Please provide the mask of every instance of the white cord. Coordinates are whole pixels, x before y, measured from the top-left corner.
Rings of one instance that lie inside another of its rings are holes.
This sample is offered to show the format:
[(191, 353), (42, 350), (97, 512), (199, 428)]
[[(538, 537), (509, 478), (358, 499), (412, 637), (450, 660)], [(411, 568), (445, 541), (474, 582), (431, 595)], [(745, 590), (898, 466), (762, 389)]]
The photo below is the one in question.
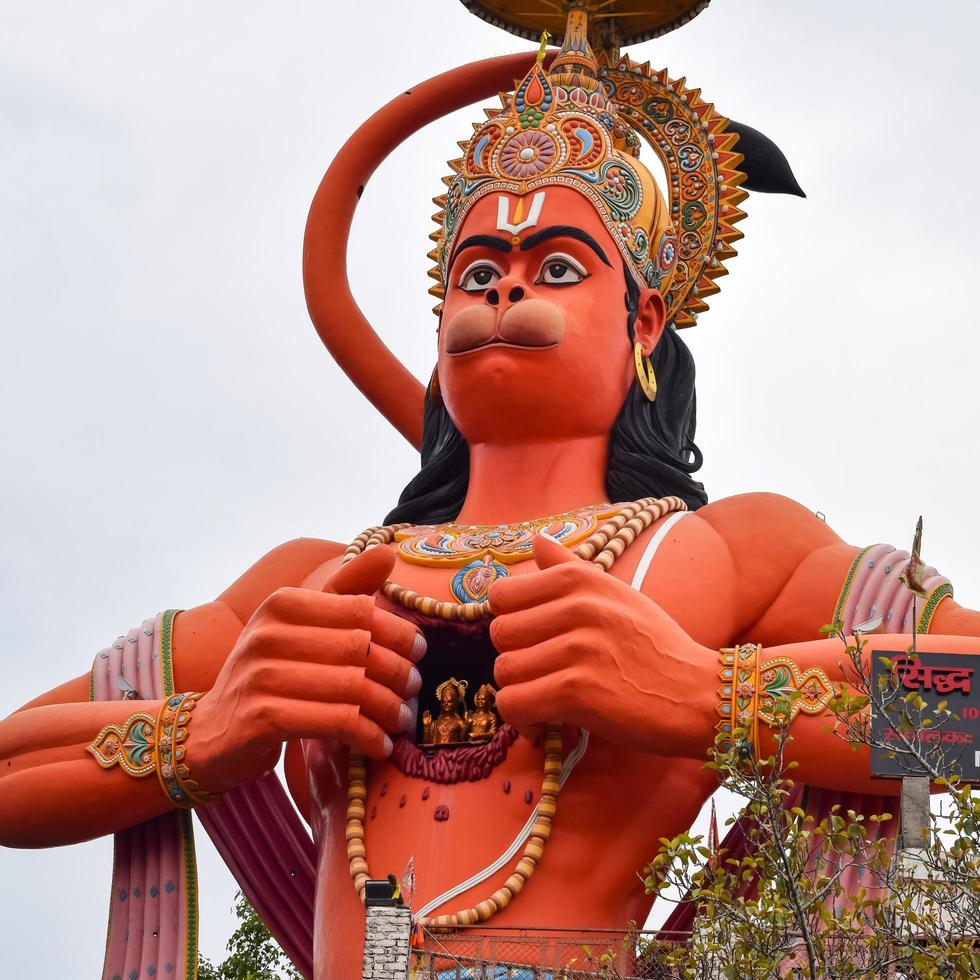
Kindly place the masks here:
[(635, 590), (640, 591), (648, 571), (655, 555), (667, 534), (677, 521), (689, 515), (690, 511), (677, 511), (668, 516), (663, 522), (649, 542), (638, 564), (630, 586)]
[[(536, 806), (524, 826), (511, 844), (494, 862), (465, 881), (457, 885), (435, 898), (416, 913), (417, 918), (426, 917), (438, 907), (479, 884), (494, 874), (510, 861), (530, 836), (534, 824), (538, 816), (538, 807)], [(589, 740), (588, 730), (581, 729), (578, 743), (564, 762), (559, 778), (562, 787), (575, 767), (585, 754)]]

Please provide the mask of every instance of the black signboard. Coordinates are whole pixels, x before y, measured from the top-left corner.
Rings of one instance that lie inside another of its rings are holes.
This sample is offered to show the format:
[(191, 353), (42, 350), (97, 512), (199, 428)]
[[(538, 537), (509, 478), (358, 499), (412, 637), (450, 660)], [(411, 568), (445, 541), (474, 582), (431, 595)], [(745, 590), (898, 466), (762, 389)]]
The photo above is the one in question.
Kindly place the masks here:
[[(944, 701), (952, 716), (941, 718), (928, 709), (921, 716), (932, 720), (932, 725), (921, 730), (917, 736), (922, 752), (939, 765), (943, 776), (958, 776), (962, 782), (980, 783), (980, 656), (957, 654), (876, 651), (873, 655), (872, 682), (880, 690), (879, 677), (889, 677), (888, 695), (897, 713), (872, 712), (872, 733), (876, 740), (899, 746), (899, 737), (891, 722), (899, 717), (902, 698), (915, 691), (932, 710)], [(925, 771), (906, 755), (893, 756), (887, 748), (871, 748), (871, 771), (873, 776), (894, 777), (925, 775)], [(880, 661), (883, 657), (891, 661), (891, 668)]]

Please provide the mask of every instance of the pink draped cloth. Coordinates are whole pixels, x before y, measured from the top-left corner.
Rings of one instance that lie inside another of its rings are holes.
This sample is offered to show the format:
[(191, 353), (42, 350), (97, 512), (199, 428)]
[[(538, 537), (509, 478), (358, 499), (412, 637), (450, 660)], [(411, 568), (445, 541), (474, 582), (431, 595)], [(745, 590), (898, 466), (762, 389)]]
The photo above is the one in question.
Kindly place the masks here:
[[(135, 980), (157, 977), (193, 980), (197, 967), (197, 883), (190, 812), (175, 811), (115, 834), (112, 887), (103, 980)], [(130, 631), (96, 656), (91, 675), (90, 699), (120, 701), (135, 693), (139, 700), (159, 700), (173, 692), (168, 660), (170, 649), (162, 649), (165, 633), (168, 641), (173, 613), (165, 613)]]
[[(198, 964), (198, 915), (196, 866), (191, 811), (175, 811), (115, 834), (112, 891), (103, 980), (172, 980), (196, 980)], [(313, 919), (316, 865), (314, 843), (274, 772), (252, 785), (241, 787), (195, 812), (244, 893), (292, 961), (306, 978), (313, 976)], [(139, 700), (159, 700), (174, 693), (170, 644), (173, 610), (144, 622), (95, 656), (89, 692), (92, 700), (122, 700), (135, 694)]]

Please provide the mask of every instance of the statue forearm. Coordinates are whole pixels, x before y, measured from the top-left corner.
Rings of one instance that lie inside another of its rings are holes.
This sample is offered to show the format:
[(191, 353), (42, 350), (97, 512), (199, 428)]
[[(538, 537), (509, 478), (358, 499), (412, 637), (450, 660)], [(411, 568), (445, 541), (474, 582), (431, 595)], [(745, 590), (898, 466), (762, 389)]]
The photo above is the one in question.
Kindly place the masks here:
[[(762, 652), (757, 676), (759, 697), (757, 702), (758, 752), (763, 757), (770, 755), (774, 746), (774, 729), (767, 719), (773, 700), (771, 696), (809, 688), (809, 696), (798, 697), (789, 731), (792, 737), (785, 750), (785, 758), (796, 763), (792, 776), (795, 781), (851, 792), (898, 795), (900, 780), (871, 778), (868, 746), (861, 746), (857, 751), (834, 727), (835, 717), (827, 704), (829, 697), (824, 694), (824, 678), (833, 690), (853, 676), (842, 644), (837, 640), (823, 640), (766, 648)], [(964, 654), (980, 654), (980, 638), (971, 636), (932, 634), (917, 637), (916, 650)], [(887, 652), (904, 651), (910, 646), (910, 634), (884, 634), (868, 636), (864, 655), (868, 663), (876, 656)]]
[(157, 714), (160, 702), (130, 701), (55, 704), (23, 709), (0, 722), (0, 844), (13, 847), (43, 847), (69, 844), (108, 834), (151, 818), (172, 808), (156, 778), (133, 779), (117, 768), (107, 770), (100, 768), (86, 750), (105, 724), (121, 724), (137, 710)]

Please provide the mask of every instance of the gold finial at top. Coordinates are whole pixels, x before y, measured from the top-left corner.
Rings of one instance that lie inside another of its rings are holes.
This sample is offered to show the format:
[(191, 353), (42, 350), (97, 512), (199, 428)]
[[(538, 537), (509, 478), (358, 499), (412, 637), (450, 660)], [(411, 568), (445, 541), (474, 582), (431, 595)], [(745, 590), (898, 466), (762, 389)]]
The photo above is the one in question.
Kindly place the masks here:
[(538, 65), (542, 64), (546, 56), (548, 43), (551, 38), (551, 34), (546, 30), (544, 30), (541, 35), (539, 48), (536, 61)]

